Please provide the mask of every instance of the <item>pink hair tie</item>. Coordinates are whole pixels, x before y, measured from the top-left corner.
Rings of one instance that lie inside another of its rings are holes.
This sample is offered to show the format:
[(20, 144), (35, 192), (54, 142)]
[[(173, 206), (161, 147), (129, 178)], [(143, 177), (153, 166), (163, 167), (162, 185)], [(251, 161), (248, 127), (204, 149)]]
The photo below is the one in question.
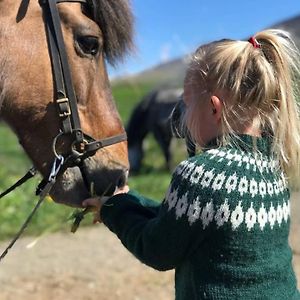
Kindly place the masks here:
[(254, 37), (249, 37), (251, 38), (247, 41), (250, 42), (253, 46), (255, 48), (261, 48), (261, 46), (258, 42)]

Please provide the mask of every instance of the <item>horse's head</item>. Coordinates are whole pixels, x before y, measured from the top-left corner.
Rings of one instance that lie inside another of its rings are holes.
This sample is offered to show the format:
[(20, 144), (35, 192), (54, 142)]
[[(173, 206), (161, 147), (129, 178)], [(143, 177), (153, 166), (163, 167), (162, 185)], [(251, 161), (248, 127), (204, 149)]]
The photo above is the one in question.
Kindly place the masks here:
[[(21, 1), (9, 0), (0, 0), (0, 96), (1, 114), (3, 118), (15, 132), (27, 154), (44, 177), (48, 177), (54, 157), (53, 141), (60, 131), (61, 125), (61, 120), (58, 115), (53, 74), (45, 29), (44, 16), (38, 0), (25, 0)], [(78, 105), (78, 109), (82, 131), (97, 140), (120, 134), (124, 131), (120, 118), (113, 101), (105, 64), (105, 59), (113, 64), (131, 48), (131, 15), (126, 0), (90, 0), (85, 4), (77, 2), (62, 2), (57, 4), (61, 22), (62, 31)], [(125, 183), (128, 166), (126, 142), (121, 142), (99, 150), (94, 156), (85, 159), (84, 166), (87, 181), (94, 184), (95, 191), (98, 195), (105, 194), (111, 194), (117, 186), (121, 186)], [(59, 177), (52, 191), (51, 195), (55, 201), (75, 206), (80, 206), (82, 201), (89, 196), (89, 191), (84, 183), (78, 167), (70, 167)], [(57, 141), (55, 147), (58, 152), (64, 154), (70, 151), (72, 141), (70, 137), (63, 135)]]

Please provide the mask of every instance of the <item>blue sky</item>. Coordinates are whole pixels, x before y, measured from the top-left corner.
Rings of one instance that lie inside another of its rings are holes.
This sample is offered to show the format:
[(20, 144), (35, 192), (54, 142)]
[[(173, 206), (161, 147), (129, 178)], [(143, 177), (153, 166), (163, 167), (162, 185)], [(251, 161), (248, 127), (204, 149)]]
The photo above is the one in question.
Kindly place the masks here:
[(243, 39), (260, 30), (286, 19), (300, 14), (300, 0), (223, 0), (131, 0), (132, 7), (135, 18), (135, 35), (136, 53), (127, 59), (125, 63), (120, 65), (115, 69), (109, 68), (109, 73), (111, 77), (126, 74), (133, 74), (149, 68), (158, 64), (189, 53), (195, 50), (198, 45), (214, 40), (222, 38)]

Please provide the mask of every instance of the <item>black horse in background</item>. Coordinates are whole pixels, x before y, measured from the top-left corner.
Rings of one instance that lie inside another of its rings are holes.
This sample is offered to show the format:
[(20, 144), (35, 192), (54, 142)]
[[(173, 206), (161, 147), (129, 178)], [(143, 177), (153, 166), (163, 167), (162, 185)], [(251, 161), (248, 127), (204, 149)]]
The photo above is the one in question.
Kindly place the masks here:
[(170, 170), (171, 166), (172, 155), (170, 149), (170, 144), (173, 137), (182, 138), (186, 138), (187, 150), (190, 156), (195, 154), (195, 147), (181, 130), (180, 120), (182, 115), (184, 112), (184, 105), (182, 98), (183, 88), (163, 87), (152, 91), (144, 96), (134, 109), (128, 122), (126, 129), (128, 137), (128, 152), (131, 172), (136, 173), (140, 170), (144, 153), (143, 146), (143, 142), (148, 133), (153, 133), (155, 139), (162, 150), (165, 160), (167, 169)]
[(163, 151), (166, 163), (166, 167), (170, 170), (171, 157), (170, 146), (172, 136), (171, 121), (170, 116), (175, 106), (178, 102), (183, 92), (182, 88), (160, 88), (152, 91), (144, 96), (134, 109), (128, 122), (126, 128), (128, 139), (128, 152), (131, 172), (137, 173), (140, 169), (144, 153), (143, 146), (143, 142), (148, 133), (153, 133), (155, 139)]

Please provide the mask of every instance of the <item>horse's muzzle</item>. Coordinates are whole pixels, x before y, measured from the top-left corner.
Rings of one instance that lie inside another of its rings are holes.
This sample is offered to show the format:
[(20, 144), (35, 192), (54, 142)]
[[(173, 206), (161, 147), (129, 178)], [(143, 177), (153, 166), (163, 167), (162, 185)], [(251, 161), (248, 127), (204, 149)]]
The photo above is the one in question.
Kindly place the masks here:
[(128, 170), (125, 168), (120, 168), (110, 169), (106, 167), (92, 168), (85, 168), (84, 175), (78, 167), (73, 167), (67, 169), (58, 179), (51, 193), (51, 196), (55, 202), (74, 207), (82, 207), (82, 201), (88, 198), (96, 196), (111, 196), (118, 189), (126, 185), (128, 177)]

